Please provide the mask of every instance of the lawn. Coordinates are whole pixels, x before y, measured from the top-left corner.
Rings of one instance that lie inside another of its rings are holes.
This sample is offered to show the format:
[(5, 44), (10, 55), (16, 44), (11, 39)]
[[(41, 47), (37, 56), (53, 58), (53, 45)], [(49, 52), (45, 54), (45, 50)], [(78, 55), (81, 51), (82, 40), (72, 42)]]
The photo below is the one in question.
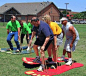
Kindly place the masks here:
[[(0, 52), (0, 76), (28, 76), (24, 74), (24, 72), (30, 70), (37, 69), (38, 67), (30, 69), (31, 68), (26, 68), (23, 66), (22, 57), (34, 57), (36, 56), (35, 53), (28, 54), (18, 55), (12, 55)], [(72, 55), (73, 59), (80, 63), (84, 64), (84, 66), (82, 67), (73, 69), (59, 75), (60, 76), (86, 76), (86, 24), (75, 24), (74, 26), (76, 27), (79, 33), (80, 37), (80, 39), (76, 47), (76, 51), (75, 52), (74, 51)], [(6, 29), (5, 27), (7, 26), (3, 26), (3, 23), (0, 23), (0, 48), (5, 48), (9, 47), (6, 41), (7, 35)], [(64, 43), (59, 49), (58, 55), (60, 56), (62, 55), (62, 51)], [(14, 46), (16, 46), (13, 39), (12, 38), (12, 42)], [(24, 45), (23, 43), (24, 47), (26, 44), (27, 46), (25, 38), (24, 41)], [(47, 52), (46, 53), (46, 57), (48, 57)], [(65, 42), (65, 39), (64, 40)]]

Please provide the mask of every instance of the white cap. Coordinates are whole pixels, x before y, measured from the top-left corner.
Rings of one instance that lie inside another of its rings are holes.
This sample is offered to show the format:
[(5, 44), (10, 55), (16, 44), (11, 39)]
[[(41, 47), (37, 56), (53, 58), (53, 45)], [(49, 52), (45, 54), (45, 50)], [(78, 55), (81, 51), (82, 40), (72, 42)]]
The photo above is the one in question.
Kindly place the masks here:
[(65, 20), (69, 21), (68, 20), (66, 17), (62, 17), (60, 20), (60, 22), (64, 21)]

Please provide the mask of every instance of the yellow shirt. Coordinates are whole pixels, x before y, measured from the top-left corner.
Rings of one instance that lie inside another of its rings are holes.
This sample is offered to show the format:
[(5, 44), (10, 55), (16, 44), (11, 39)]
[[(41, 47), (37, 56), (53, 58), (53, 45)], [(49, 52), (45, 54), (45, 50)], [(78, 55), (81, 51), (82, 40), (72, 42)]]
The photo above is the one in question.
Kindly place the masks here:
[(49, 25), (54, 35), (56, 34), (57, 35), (61, 33), (62, 31), (62, 30), (58, 24), (54, 22), (50, 22), (50, 24)]

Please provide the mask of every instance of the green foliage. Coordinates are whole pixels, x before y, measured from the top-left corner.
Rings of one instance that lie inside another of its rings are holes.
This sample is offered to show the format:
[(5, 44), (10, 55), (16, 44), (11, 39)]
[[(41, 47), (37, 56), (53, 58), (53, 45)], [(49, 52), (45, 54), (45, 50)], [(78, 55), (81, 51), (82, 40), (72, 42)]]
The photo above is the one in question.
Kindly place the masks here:
[(72, 14), (75, 16), (71, 18), (76, 19), (86, 19), (86, 12), (80, 12), (82, 13)]
[[(67, 10), (65, 10), (61, 13), (66, 14), (66, 11)], [(67, 12), (68, 15), (70, 13), (68, 12)]]
[[(66, 17), (66, 11), (65, 9), (62, 13), (64, 17)], [(70, 13), (68, 12), (67, 12), (68, 15)]]

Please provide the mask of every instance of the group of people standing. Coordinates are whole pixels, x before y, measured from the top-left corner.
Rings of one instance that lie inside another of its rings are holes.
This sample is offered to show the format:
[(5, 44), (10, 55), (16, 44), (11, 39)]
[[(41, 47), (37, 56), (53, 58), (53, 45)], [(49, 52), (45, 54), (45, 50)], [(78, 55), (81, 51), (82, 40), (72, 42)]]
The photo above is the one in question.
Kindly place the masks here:
[[(7, 37), (7, 41), (10, 47), (10, 49), (6, 49), (8, 50), (6, 51), (13, 50), (13, 46), (11, 42), (11, 40), (13, 37), (14, 35), (14, 40), (17, 46), (17, 48), (16, 52), (20, 52), (22, 48), (23, 41), (25, 34), (26, 36), (26, 38), (28, 46), (27, 50), (29, 50), (29, 43), (31, 36), (33, 26), (29, 20), (28, 24), (24, 22), (23, 23), (20, 19), (20, 21), (16, 20), (16, 17), (15, 16), (11, 16), (11, 20), (8, 22), (6, 27), (8, 36)], [(20, 42), (20, 43), (19, 44), (19, 42)]]
[[(50, 67), (53, 69), (57, 67), (57, 54), (56, 51), (60, 48), (58, 47), (62, 44), (63, 40), (65, 34), (66, 38), (66, 39), (63, 51), (63, 53), (62, 57), (58, 59), (59, 60), (63, 60), (65, 59), (65, 55), (67, 51), (68, 57), (69, 58), (67, 63), (66, 64), (66, 65), (70, 65), (72, 64), (72, 60), (71, 51), (74, 51), (75, 49), (75, 47), (79, 39), (79, 35), (78, 32), (74, 26), (69, 22), (68, 23), (68, 19), (66, 17), (62, 17), (62, 19), (60, 19), (61, 25), (62, 23), (62, 28), (56, 23), (51, 21), (51, 17), (48, 15), (44, 15), (42, 19), (42, 21), (37, 18), (38, 17), (33, 17), (31, 20), (30, 24), (32, 25), (30, 29), (29, 27), (25, 22), (24, 24), (21, 20), (20, 22), (17, 21), (15, 16), (13, 16), (11, 17), (11, 21), (8, 22), (6, 28), (7, 28), (8, 38), (7, 36), (7, 41), (9, 45), (11, 50), (13, 50), (13, 46), (11, 42), (12, 37), (14, 36), (14, 40), (17, 46), (17, 50), (18, 48), (17, 52), (18, 51), (22, 50), (20, 49), (20, 45), (22, 45), (24, 36), (25, 34), (26, 36), (28, 47), (27, 49), (29, 50), (32, 43), (32, 41), (35, 35), (36, 37), (37, 35), (36, 40), (33, 47), (34, 51), (35, 51), (36, 57), (33, 61), (34, 62), (39, 62), (40, 60), (39, 51), (38, 53), (38, 48), (40, 45), (40, 51), (42, 62), (42, 63), (38, 69), (36, 70), (41, 71), (43, 71), (45, 69), (46, 65), (46, 63), (51, 62), (52, 62), (52, 54), (53, 56), (53, 60), (55, 64), (54, 64)], [(48, 55), (49, 56), (47, 60), (45, 62), (45, 52), (47, 49)], [(20, 38), (20, 29), (22, 29), (21, 39)], [(21, 43), (19, 44), (18, 38), (20, 40), (21, 40)], [(25, 29), (23, 31), (22, 27), (23, 28)], [(10, 33), (9, 31), (10, 28)], [(33, 31), (30, 30), (32, 29)]]

